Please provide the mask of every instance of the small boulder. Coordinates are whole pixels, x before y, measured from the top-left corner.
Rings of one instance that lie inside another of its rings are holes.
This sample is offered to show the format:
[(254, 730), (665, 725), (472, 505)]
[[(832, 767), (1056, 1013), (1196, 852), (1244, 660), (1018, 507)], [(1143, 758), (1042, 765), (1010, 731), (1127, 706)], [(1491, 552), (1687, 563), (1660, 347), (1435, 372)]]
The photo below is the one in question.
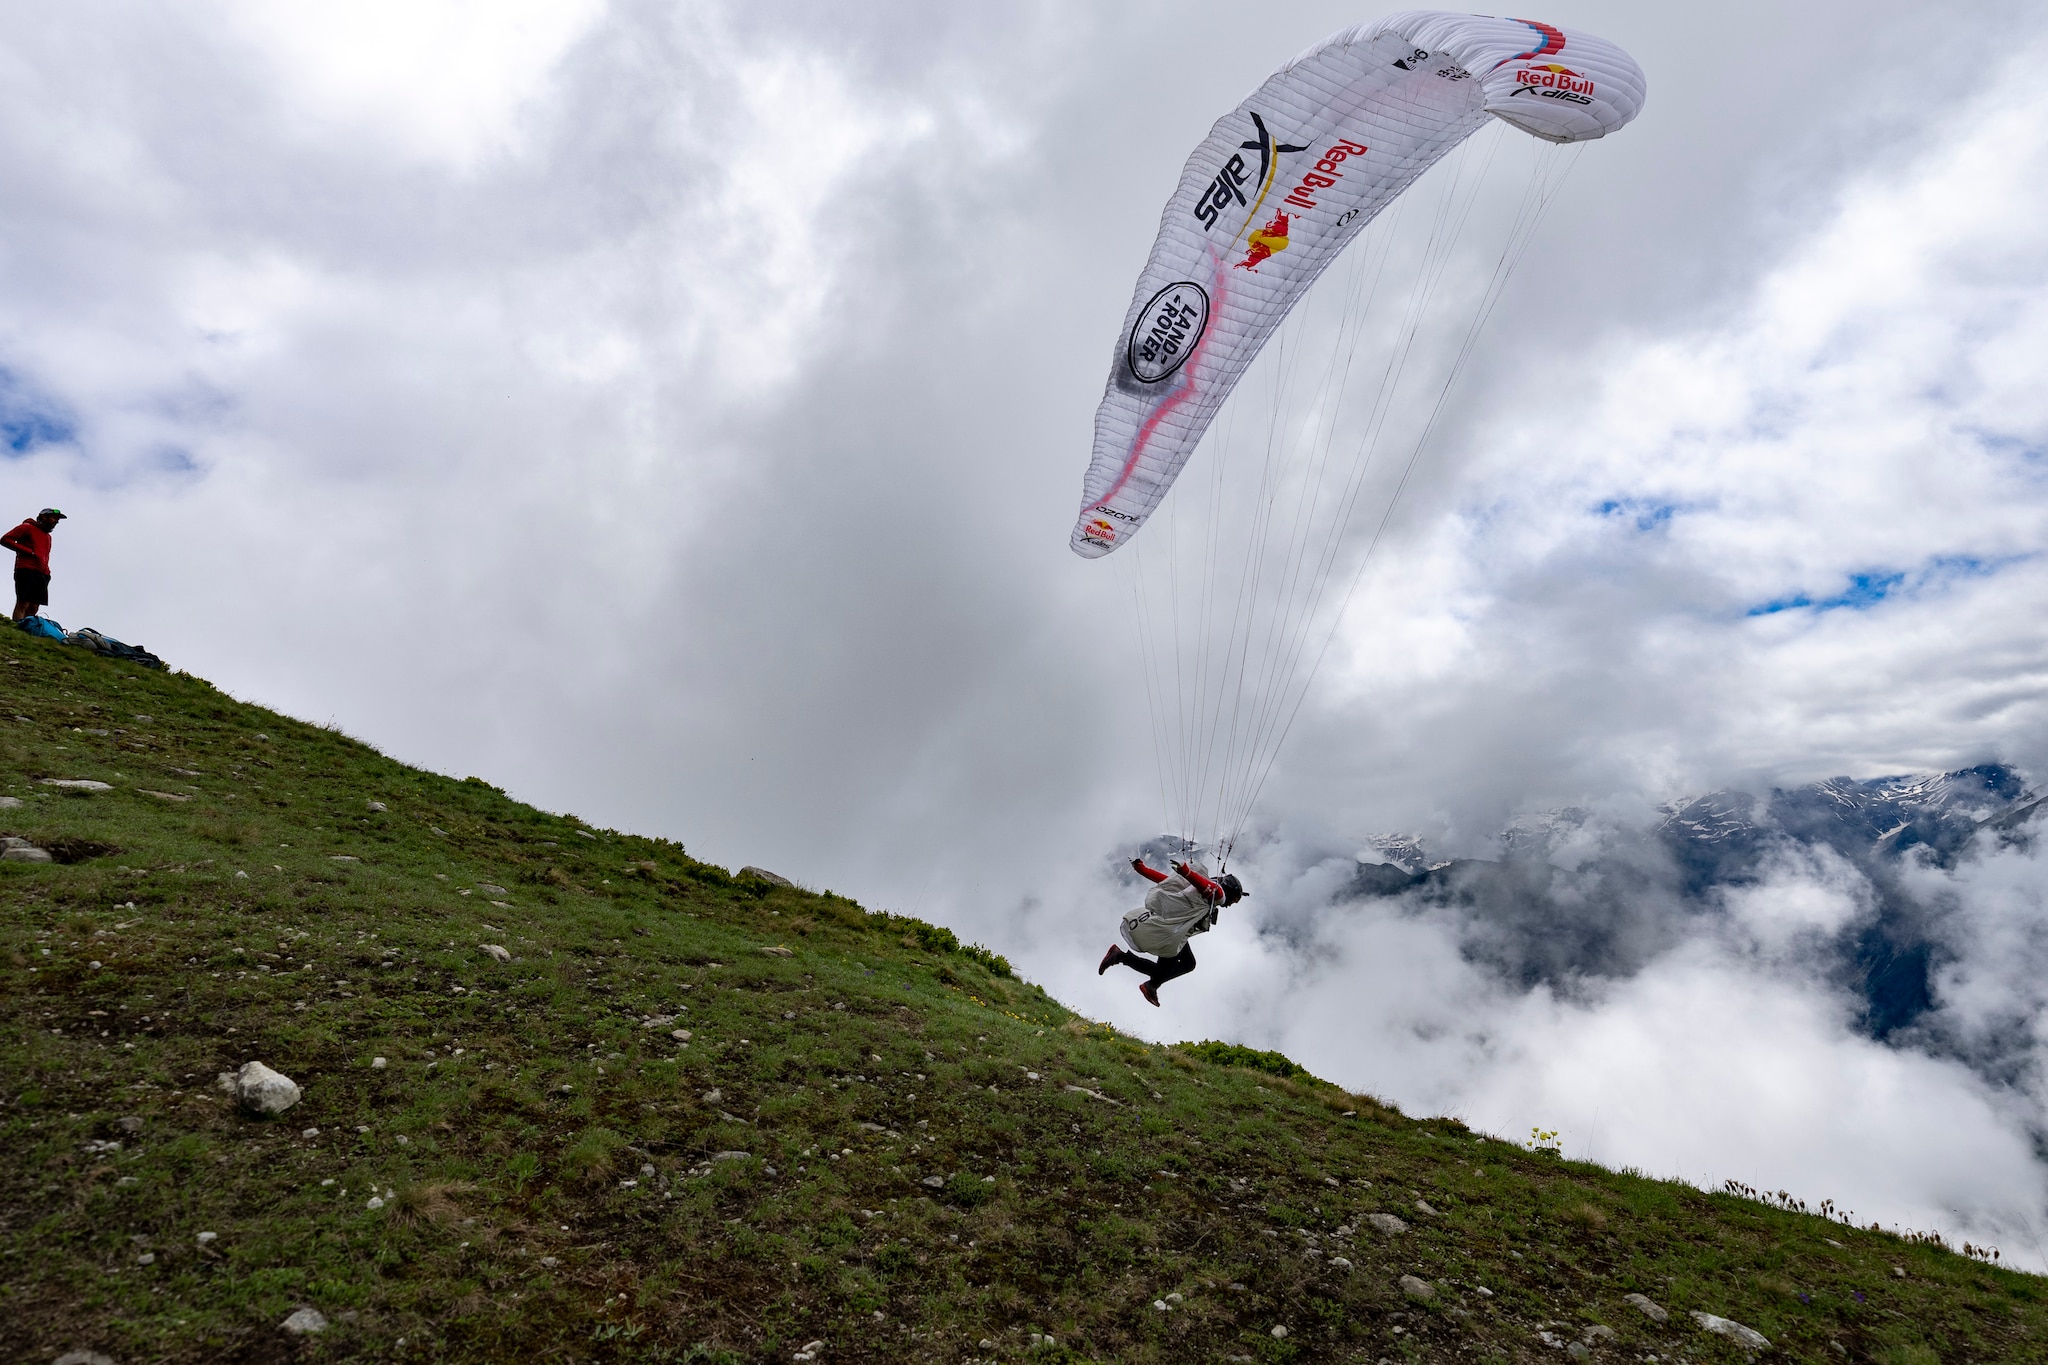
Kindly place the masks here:
[(1419, 1301), (1427, 1301), (1436, 1297), (1436, 1290), (1430, 1283), (1414, 1275), (1402, 1275), (1398, 1282), (1404, 1294), (1411, 1299)]
[(512, 956), (509, 950), (503, 945), (492, 943), (479, 944), (480, 949), (496, 961), (503, 963), (511, 961)]
[(141, 1133), (145, 1124), (141, 1117), (130, 1115), (118, 1119), (116, 1126), (123, 1132), (130, 1135), (136, 1135)]
[(366, 804), (367, 809), (373, 812), (383, 813), (388, 809), (385, 803), (373, 800), (368, 800)]
[(727, 1150), (714, 1153), (711, 1159), (714, 1162), (723, 1162), (748, 1159), (750, 1154), (744, 1151)]
[(1669, 1321), (1669, 1312), (1641, 1293), (1631, 1293), (1625, 1296), (1626, 1301), (1657, 1323), (1662, 1324)]
[(796, 889), (796, 884), (788, 878), (759, 867), (745, 865), (736, 875), (740, 878), (752, 877), (780, 887)]
[(316, 1309), (309, 1307), (301, 1307), (288, 1316), (280, 1325), (283, 1331), (293, 1335), (303, 1335), (314, 1334), (324, 1331), (328, 1325), (328, 1320)]
[(302, 1100), (302, 1089), (290, 1078), (256, 1060), (244, 1064), (234, 1076), (233, 1088), (238, 1102), (248, 1111), (269, 1116), (281, 1115)]
[(1409, 1226), (1397, 1216), (1385, 1213), (1369, 1213), (1364, 1220), (1377, 1231), (1390, 1236), (1405, 1233)]
[(1616, 1333), (1610, 1328), (1601, 1324), (1594, 1324), (1587, 1327), (1582, 1334), (1582, 1340), (1590, 1344), (1596, 1344), (1611, 1341), (1616, 1338)]
[(21, 798), (10, 796), (0, 796), (0, 809), (13, 809), (20, 808), (23, 804)]
[(766, 955), (782, 958), (789, 958), (793, 956), (793, 950), (783, 945), (761, 947), (762, 952)]
[(54, 861), (52, 856), (48, 851), (33, 845), (24, 839), (10, 836), (0, 841), (0, 861), (27, 863), (50, 863)]
[(90, 1350), (73, 1350), (57, 1357), (53, 1365), (116, 1365), (114, 1358), (103, 1353)]
[(40, 780), (41, 784), (64, 789), (95, 793), (109, 791), (113, 789), (109, 783), (86, 779), (69, 779), (45, 778)]
[(1437, 1210), (1424, 1200), (1418, 1198), (1415, 1202), (1415, 1208), (1421, 1213), (1428, 1216), (1440, 1216)]
[(1769, 1350), (1772, 1344), (1768, 1339), (1754, 1329), (1730, 1319), (1695, 1310), (1690, 1314), (1703, 1330), (1726, 1337), (1751, 1350)]
[(919, 1182), (923, 1185), (935, 1189), (942, 1188), (944, 1184), (943, 1178), (936, 1175), (925, 1177)]

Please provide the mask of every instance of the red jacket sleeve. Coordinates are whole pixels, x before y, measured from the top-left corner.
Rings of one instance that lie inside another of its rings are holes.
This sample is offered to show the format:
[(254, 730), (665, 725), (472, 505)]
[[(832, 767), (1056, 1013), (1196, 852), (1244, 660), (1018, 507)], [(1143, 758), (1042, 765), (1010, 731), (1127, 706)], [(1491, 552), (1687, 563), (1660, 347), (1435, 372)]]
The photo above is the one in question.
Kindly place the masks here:
[(1224, 894), (1221, 886), (1183, 864), (1175, 868), (1211, 900), (1221, 900)]
[(1151, 868), (1139, 860), (1133, 859), (1133, 865), (1134, 869), (1149, 880), (1155, 883), (1164, 882), (1167, 878), (1167, 874)]

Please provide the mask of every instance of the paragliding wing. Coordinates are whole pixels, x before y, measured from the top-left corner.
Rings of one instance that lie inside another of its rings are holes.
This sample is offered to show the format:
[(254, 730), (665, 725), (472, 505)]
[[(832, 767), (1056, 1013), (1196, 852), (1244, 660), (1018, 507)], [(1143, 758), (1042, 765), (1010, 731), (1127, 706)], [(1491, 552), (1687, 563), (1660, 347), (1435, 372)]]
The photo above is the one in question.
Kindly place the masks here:
[(1630, 122), (1644, 101), (1644, 76), (1627, 54), (1603, 39), (1535, 22), (1415, 10), (1336, 34), (1285, 66), (1214, 127), (1184, 168), (1117, 339), (1071, 545), (1083, 557), (1101, 557), (1127, 541), (1158, 506), (1228, 394), (1285, 316), (1349, 241), (1416, 178), (1492, 116), (1554, 143), (1595, 139)]

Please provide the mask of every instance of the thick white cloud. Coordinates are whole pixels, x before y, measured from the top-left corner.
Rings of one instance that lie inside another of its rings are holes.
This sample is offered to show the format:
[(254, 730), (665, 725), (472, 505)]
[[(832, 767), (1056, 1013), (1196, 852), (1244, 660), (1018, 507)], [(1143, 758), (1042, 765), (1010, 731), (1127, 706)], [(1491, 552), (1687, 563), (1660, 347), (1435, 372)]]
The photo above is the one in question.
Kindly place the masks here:
[[(140, 642), (235, 691), (359, 733), (404, 758), (507, 783), (518, 795), (943, 920), (1014, 953), (1062, 993), (1137, 1029), (1283, 1045), (1325, 1074), (1511, 1132), (1558, 1125), (1572, 1150), (1708, 1179), (1728, 1174), (1922, 1225), (2041, 1204), (2021, 1136), (2036, 1123), (2042, 1001), (2010, 960), (1958, 951), (1917, 1039), (1872, 1044), (1800, 946), (1861, 912), (1863, 890), (1840, 867), (1785, 865), (1704, 938), (1643, 910), (1622, 973), (1567, 998), (1503, 985), (1430, 916), (1327, 912), (1349, 851), (1374, 830), (1415, 829), (1449, 852), (1480, 853), (1515, 812), (1571, 801), (1595, 812), (1589, 840), (1684, 792), (2000, 759), (2043, 771), (2042, 530), (2043, 148), (2023, 70), (2040, 22), (2025, 6), (1583, 4), (1559, 16), (1627, 44), (1651, 75), (1650, 109), (1625, 135), (1587, 150), (1472, 363), (1267, 791), (1253, 900), (1157, 1014), (1088, 973), (1122, 897), (1095, 869), (1160, 819), (1127, 584), (1063, 548), (1109, 336), (1186, 147), (1277, 62), (1363, 12), (1331, 2), (1268, 15), (1225, 4), (978, 12), (953, 6), (365, 5), (323, 16), (256, 4), (15, 6), (0, 45), (0, 162), (8, 226), (0, 264), (0, 491), (23, 509), (63, 503), (53, 615)], [(1951, 927), (2032, 952), (2033, 855), (2006, 853), (1944, 881)]]

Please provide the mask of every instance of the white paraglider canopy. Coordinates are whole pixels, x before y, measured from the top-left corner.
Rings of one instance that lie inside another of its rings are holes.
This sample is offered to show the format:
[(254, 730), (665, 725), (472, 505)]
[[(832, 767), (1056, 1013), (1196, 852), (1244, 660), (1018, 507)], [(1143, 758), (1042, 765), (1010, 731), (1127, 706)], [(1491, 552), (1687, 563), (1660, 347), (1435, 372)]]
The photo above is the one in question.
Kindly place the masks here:
[[(1643, 107), (1645, 78), (1627, 53), (1597, 37), (1532, 21), (1410, 11), (1339, 33), (1290, 62), (1217, 123), (1186, 164), (1118, 333), (1070, 546), (1093, 559), (1137, 541), (1130, 574), (1166, 811), (1186, 847), (1212, 847), (1227, 864), (1356, 584), (1479, 332), (1571, 165), (1544, 145), (1585, 143), (1626, 125)], [(1396, 246), (1391, 229), (1375, 232), (1334, 297), (1335, 321), (1288, 322), (1319, 276), (1427, 171), (1490, 123), (1533, 150), (1527, 180), (1489, 274), (1471, 287), (1445, 281), (1469, 223), (1501, 141), (1483, 138), (1478, 169), (1456, 164), (1412, 216), (1423, 241)], [(1233, 414), (1205, 477), (1178, 494), (1169, 525), (1139, 537), (1225, 405)], [(1251, 399), (1229, 400), (1282, 325), (1284, 338)], [(1369, 401), (1346, 402), (1353, 367), (1379, 376)], [(1410, 365), (1419, 336), (1445, 359)], [(1372, 479), (1375, 455), (1385, 446), (1405, 451)], [(1256, 450), (1232, 459), (1232, 431), (1242, 428)]]

